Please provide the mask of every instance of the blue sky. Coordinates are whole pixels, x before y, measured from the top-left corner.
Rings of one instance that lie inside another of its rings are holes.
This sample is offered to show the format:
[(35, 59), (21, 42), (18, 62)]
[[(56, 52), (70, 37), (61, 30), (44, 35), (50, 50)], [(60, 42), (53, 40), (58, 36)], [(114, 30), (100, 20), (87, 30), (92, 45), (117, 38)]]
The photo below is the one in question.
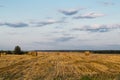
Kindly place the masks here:
[(67, 49), (73, 50), (76, 49), (95, 49), (93, 50), (100, 49), (116, 49), (120, 50), (120, 36), (119, 38), (120, 32), (120, 11), (119, 9), (120, 5), (120, 1), (118, 0), (0, 0), (0, 49), (3, 50), (13, 50), (15, 45), (19, 45), (24, 50), (39, 50), (60, 49), (58, 50)]

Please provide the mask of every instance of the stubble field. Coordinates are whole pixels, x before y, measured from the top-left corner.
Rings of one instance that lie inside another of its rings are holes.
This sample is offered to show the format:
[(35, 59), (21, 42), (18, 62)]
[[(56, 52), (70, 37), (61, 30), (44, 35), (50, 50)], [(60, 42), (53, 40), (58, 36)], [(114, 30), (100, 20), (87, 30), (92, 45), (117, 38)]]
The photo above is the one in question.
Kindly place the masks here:
[(91, 54), (88, 56), (84, 55), (84, 53), (71, 52), (45, 52), (41, 52), (38, 56), (26, 55), (2, 55), (0, 58), (0, 80), (120, 80), (120, 55), (116, 54)]

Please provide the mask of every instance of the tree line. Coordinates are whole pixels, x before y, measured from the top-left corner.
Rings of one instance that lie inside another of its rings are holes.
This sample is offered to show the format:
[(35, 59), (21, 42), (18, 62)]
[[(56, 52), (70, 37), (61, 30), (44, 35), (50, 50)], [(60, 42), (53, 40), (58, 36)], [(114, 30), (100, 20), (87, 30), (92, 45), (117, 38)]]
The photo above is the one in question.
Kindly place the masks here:
[[(120, 50), (35, 50), (35, 52), (84, 52), (88, 51), (95, 54), (97, 53), (98, 54), (120, 54)], [(0, 53), (13, 54), (25, 54), (29, 52), (25, 51), (22, 51), (20, 46), (15, 46), (14, 50), (13, 51), (7, 50), (0, 50)]]
[(80, 53), (84, 52), (83, 53), (87, 51), (92, 52), (90, 53), (94, 53), (97, 54), (95, 53), (102, 54), (120, 54), (120, 50), (36, 50), (34, 51), (41, 52), (82, 52)]
[(0, 50), (1, 55), (2, 53), (9, 54), (24, 54), (28, 52), (26, 51), (22, 51), (20, 46), (15, 46), (14, 50), (13, 51), (7, 50)]

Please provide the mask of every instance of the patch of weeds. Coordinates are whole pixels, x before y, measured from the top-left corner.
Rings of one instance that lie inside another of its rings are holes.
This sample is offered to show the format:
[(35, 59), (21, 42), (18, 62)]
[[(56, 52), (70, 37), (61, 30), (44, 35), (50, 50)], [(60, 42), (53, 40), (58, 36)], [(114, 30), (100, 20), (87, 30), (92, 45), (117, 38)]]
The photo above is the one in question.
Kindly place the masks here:
[(93, 80), (88, 76), (84, 76), (79, 80)]
[(12, 79), (12, 75), (10, 73), (6, 72), (5, 74), (0, 74), (1, 79), (4, 80), (11, 80)]
[(114, 74), (101, 73), (97, 74), (91, 76), (92, 80), (114, 80), (115, 76)]
[(118, 74), (114, 80), (120, 80), (120, 74)]

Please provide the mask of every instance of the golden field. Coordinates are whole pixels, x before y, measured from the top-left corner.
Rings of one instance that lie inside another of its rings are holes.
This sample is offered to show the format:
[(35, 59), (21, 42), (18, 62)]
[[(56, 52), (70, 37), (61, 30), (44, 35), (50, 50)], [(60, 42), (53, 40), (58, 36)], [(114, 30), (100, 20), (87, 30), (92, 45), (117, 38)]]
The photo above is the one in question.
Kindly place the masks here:
[(0, 80), (120, 80), (120, 55), (116, 54), (95, 54), (85, 55), (84, 53), (70, 52), (39, 52), (38, 56), (26, 55), (2, 55), (0, 58)]

